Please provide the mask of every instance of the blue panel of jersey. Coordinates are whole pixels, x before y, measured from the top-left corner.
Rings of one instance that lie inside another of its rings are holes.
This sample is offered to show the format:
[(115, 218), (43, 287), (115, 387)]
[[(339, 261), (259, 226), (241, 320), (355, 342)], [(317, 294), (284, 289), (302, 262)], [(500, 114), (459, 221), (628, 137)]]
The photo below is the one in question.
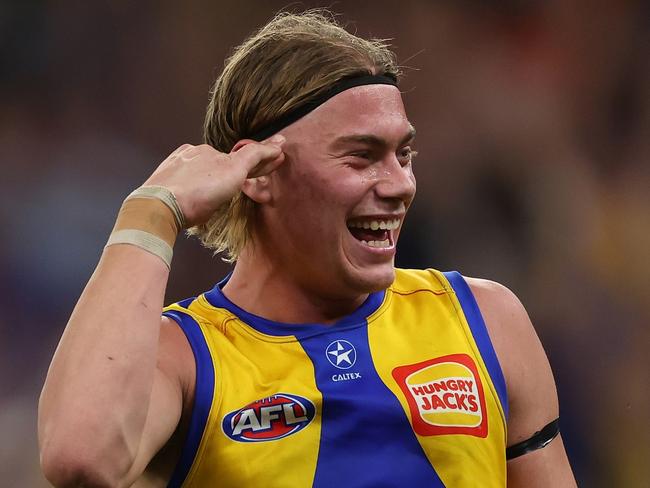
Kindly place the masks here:
[(483, 318), (475, 298), (469, 286), (462, 275), (455, 271), (443, 273), (452, 286), (460, 303), (473, 336), (475, 340), (496, 390), (506, 418), (507, 419), (509, 415), (509, 406), (506, 385), (503, 373)]
[(300, 338), (301, 344), (313, 363), (315, 369), (316, 383), (323, 396), (321, 437), (317, 466), (313, 486), (317, 488), (346, 487), (444, 487), (443, 483), (431, 465), (419, 443), (398, 400), (382, 381), (374, 368), (370, 351), (367, 324), (361, 326)]
[[(197, 322), (188, 314), (174, 310), (163, 312), (163, 315), (175, 320), (179, 325), (186, 336), (194, 353), (196, 364), (196, 382), (194, 403), (187, 435), (179, 461), (166, 488), (180, 488), (190, 470), (198, 449), (209, 414), (213, 396), (215, 380), (215, 373), (209, 350), (204, 337)], [(178, 303), (187, 308), (193, 299)]]

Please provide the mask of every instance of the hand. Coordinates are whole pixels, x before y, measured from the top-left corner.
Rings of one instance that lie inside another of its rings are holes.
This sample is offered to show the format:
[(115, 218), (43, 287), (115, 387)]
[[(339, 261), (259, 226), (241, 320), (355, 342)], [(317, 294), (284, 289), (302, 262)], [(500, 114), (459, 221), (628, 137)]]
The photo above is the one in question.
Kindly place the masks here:
[(162, 186), (173, 192), (185, 217), (188, 228), (206, 222), (221, 205), (231, 199), (240, 189), (246, 179), (266, 175), (274, 171), (285, 159), (281, 147), (285, 139), (280, 135), (276, 135), (260, 143), (254, 141), (244, 140), (238, 142), (230, 154), (221, 153), (209, 145), (194, 146), (189, 144), (182, 145), (165, 159), (144, 184)]

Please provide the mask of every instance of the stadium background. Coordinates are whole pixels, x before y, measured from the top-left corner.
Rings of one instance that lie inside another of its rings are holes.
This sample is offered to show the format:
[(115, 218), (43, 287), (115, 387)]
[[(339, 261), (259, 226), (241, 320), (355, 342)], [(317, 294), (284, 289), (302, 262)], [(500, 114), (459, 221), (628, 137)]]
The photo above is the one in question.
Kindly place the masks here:
[[(568, 452), (581, 487), (650, 487), (649, 285), (650, 267), (650, 10), (646, 2), (629, 0), (423, 1), (328, 3), (359, 34), (391, 39), (407, 74), (402, 86), (408, 113), (418, 130), (418, 197), (407, 222), (399, 256), (399, 265), (459, 270), (469, 276), (489, 277), (513, 288), (527, 306), (552, 362), (560, 394), (562, 428)], [(10, 487), (46, 487), (39, 471), (36, 435), (36, 403), (48, 364), (71, 309), (95, 265), (123, 196), (136, 187), (169, 152), (184, 142), (198, 143), (209, 85), (233, 46), (287, 4), (277, 1), (61, 2), (13, 1), (0, 3), (0, 308), (0, 485)], [(194, 241), (179, 239), (166, 301), (187, 297), (211, 286), (228, 268)], [(289, 6), (293, 11), (318, 5), (306, 2)]]

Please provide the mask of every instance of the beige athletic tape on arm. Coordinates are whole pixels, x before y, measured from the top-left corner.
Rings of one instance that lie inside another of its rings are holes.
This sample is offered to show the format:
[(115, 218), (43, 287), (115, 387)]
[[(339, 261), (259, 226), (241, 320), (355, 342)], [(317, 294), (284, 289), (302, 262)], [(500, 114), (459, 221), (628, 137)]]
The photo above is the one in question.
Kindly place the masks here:
[(166, 204), (173, 213), (177, 224), (179, 228), (179, 231), (186, 227), (186, 222), (183, 214), (173, 193), (167, 188), (160, 186), (144, 186), (135, 190), (127, 197), (125, 201), (134, 198), (151, 198), (159, 200)]
[(184, 228), (185, 220), (173, 194), (164, 187), (141, 187), (132, 192), (124, 201), (119, 213), (112, 233), (106, 245), (127, 244), (136, 246), (161, 258), (170, 269), (173, 253), (173, 246), (178, 233)]
[(149, 252), (159, 257), (164, 261), (168, 268), (171, 268), (171, 262), (173, 255), (173, 249), (165, 241), (154, 235), (146, 232), (135, 229), (126, 229), (113, 232), (109, 238), (106, 247), (117, 244), (128, 244), (136, 246)]

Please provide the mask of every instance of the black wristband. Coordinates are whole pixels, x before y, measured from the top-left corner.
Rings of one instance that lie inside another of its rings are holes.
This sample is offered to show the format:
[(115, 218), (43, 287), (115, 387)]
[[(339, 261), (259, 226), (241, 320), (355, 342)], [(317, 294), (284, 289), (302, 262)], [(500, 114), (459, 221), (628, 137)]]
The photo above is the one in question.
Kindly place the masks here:
[(559, 418), (558, 418), (548, 424), (528, 439), (512, 446), (506, 448), (506, 459), (509, 460), (533, 451), (544, 448), (547, 445), (559, 434)]

